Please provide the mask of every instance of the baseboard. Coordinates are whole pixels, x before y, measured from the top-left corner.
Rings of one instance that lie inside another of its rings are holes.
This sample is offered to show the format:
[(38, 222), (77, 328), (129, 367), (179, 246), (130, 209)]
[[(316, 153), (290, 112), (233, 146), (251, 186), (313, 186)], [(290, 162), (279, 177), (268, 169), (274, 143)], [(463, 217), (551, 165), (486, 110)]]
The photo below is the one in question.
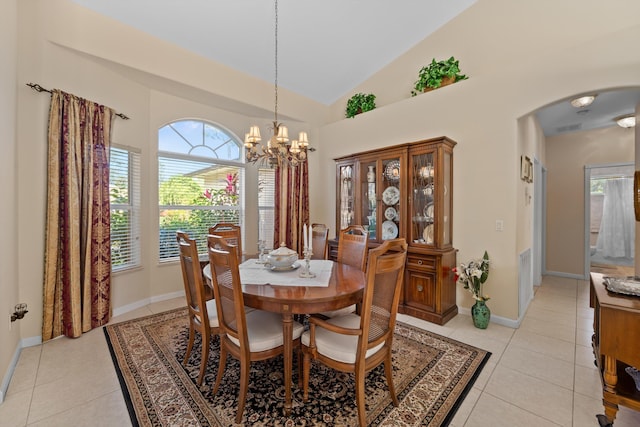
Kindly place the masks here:
[(546, 275), (561, 277), (566, 278), (581, 280), (588, 280), (589, 278), (582, 275), (569, 273), (561, 272), (550, 271), (546, 271), (545, 274)]
[(10, 382), (15, 370), (22, 348), (21, 342), (16, 347), (15, 351), (2, 382), (0, 385), (0, 404), (4, 401)]
[[(177, 291), (175, 292), (169, 293), (157, 296), (155, 296), (151, 297), (151, 303), (159, 302), (162, 301), (176, 298), (181, 297), (185, 297), (185, 292), (183, 291)], [(186, 301), (185, 299), (185, 303), (186, 305)]]
[(42, 336), (36, 336), (27, 338), (21, 340), (21, 348), (24, 348), (38, 345), (42, 344)]
[(113, 309), (113, 317), (118, 316), (129, 312), (153, 303), (180, 297), (184, 297), (184, 291), (178, 291), (169, 293), (142, 299), (133, 303), (117, 308)]
[[(512, 319), (494, 315), (495, 314), (491, 314), (490, 323), (494, 323), (514, 329), (518, 329), (524, 317), (525, 316), (521, 316), (517, 319)], [(458, 307), (458, 313), (464, 315), (471, 316), (470, 308)]]

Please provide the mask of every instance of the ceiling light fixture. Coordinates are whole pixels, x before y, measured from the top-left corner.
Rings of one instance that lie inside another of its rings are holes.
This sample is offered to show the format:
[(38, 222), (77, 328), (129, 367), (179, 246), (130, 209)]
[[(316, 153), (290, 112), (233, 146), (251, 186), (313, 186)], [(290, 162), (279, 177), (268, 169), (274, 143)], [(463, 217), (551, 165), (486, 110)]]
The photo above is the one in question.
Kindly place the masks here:
[(614, 120), (620, 127), (625, 128), (630, 128), (635, 127), (636, 123), (636, 118), (635, 114), (631, 113), (633, 114), (628, 114), (614, 118)]
[(251, 125), (249, 132), (245, 136), (246, 160), (251, 163), (267, 164), (271, 167), (286, 165), (296, 166), (300, 163), (307, 161), (307, 151), (315, 151), (309, 145), (308, 137), (306, 132), (300, 132), (298, 140), (293, 140), (289, 144), (288, 129), (284, 124), (278, 122), (278, 0), (275, 0), (275, 71), (274, 88), (275, 96), (274, 119), (271, 129), (273, 134), (268, 141), (266, 146), (263, 144), (257, 144), (261, 141), (260, 128), (256, 125)]
[(571, 100), (570, 102), (573, 107), (578, 108), (582, 108), (587, 106), (594, 102), (596, 95), (585, 95), (587, 96), (582, 96)]

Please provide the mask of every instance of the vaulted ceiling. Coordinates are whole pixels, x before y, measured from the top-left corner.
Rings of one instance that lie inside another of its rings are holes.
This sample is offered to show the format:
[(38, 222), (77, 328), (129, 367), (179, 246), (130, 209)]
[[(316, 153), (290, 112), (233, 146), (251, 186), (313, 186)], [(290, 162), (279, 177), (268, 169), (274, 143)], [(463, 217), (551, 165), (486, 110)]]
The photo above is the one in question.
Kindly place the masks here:
[[(278, 85), (282, 87), (327, 105), (348, 94), (361, 83), (472, 5), (478, 0), (404, 0), (400, 1), (334, 0), (278, 0)], [(271, 82), (275, 80), (275, 2), (268, 0), (71, 0), (81, 5), (166, 41), (252, 76)], [(577, 110), (564, 100), (540, 109), (537, 116), (546, 136), (615, 125), (612, 118), (633, 112), (640, 101), (640, 88), (601, 92), (592, 106)]]
[[(400, 1), (334, 0), (278, 0), (278, 85), (328, 106), (473, 4), (477, 0), (404, 0)], [(150, 34), (237, 70), (270, 82), (274, 82), (275, 58), (275, 9), (273, 0), (72, 0), (79, 4)]]

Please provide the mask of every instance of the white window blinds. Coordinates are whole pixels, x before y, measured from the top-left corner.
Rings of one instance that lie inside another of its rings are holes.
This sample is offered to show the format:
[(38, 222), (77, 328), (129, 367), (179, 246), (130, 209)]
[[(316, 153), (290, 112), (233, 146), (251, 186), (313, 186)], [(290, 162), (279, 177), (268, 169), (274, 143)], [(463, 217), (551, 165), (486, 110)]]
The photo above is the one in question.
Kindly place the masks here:
[(113, 272), (137, 267), (141, 265), (140, 230), (140, 153), (135, 149), (112, 146), (110, 150), (110, 226), (111, 248), (111, 266)]

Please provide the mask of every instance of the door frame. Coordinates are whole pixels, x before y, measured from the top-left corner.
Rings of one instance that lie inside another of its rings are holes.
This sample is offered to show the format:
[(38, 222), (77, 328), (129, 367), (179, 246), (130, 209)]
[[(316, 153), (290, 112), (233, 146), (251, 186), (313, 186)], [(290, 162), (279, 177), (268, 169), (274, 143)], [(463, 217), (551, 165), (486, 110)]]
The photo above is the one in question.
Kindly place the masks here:
[(542, 281), (542, 275), (547, 273), (546, 268), (546, 204), (547, 182), (547, 170), (535, 156), (534, 158), (534, 183), (533, 211), (532, 250), (533, 286), (539, 286)]
[(620, 162), (616, 163), (584, 165), (584, 272), (583, 279), (588, 280), (590, 276), (590, 223), (591, 217), (590, 213), (591, 207), (590, 185), (591, 175), (591, 170), (598, 168), (630, 167), (635, 168), (635, 163), (631, 162)]

